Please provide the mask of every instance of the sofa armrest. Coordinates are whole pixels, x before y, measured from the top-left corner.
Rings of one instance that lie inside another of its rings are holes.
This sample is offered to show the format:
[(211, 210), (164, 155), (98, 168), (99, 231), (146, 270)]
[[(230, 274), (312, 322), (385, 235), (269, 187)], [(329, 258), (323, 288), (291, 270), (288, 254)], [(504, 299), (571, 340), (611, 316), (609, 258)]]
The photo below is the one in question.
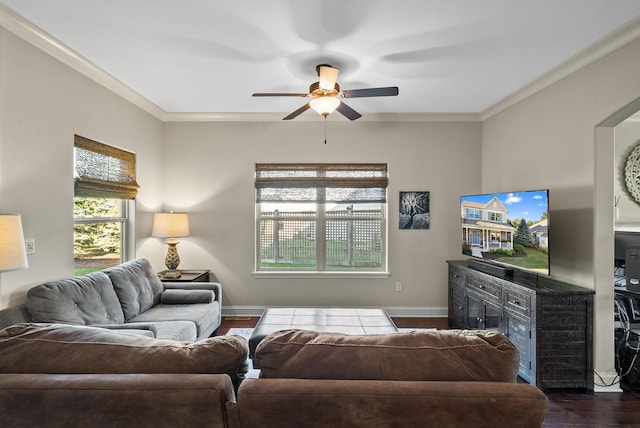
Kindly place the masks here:
[(33, 322), (25, 304), (1, 310), (0, 311), (0, 329), (3, 329), (9, 326), (21, 323)]
[(0, 412), (4, 426), (19, 427), (45, 426), (49, 427), (90, 426), (183, 427), (227, 427), (227, 418), (226, 403), (236, 401), (231, 379), (225, 374), (72, 374), (64, 375), (42, 374), (0, 374)]
[(548, 399), (537, 387), (527, 384), (496, 382), (473, 382), (340, 380), (279, 379), (245, 379), (238, 390), (238, 404), (242, 425), (251, 426), (288, 428), (292, 427), (318, 428), (332, 426), (366, 427), (377, 426), (435, 426), (472, 426), (476, 428), (491, 428), (503, 426), (541, 427), (548, 408)]
[(171, 305), (176, 304), (210, 303), (215, 301), (215, 292), (211, 290), (193, 289), (189, 290), (185, 289), (165, 289), (160, 296), (160, 302), (163, 304), (167, 304)]

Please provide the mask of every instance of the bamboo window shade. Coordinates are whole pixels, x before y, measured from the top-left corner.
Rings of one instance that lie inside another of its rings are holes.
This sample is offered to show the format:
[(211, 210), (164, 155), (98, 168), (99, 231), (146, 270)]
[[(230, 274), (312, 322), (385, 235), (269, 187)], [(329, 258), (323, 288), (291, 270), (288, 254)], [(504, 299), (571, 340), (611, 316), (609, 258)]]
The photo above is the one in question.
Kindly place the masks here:
[(75, 197), (89, 197), (123, 199), (135, 199), (139, 186), (136, 181), (136, 154), (76, 135), (74, 141), (75, 179)]
[[(292, 164), (256, 164), (256, 175), (255, 182), (257, 202), (278, 201), (285, 202), (386, 202), (386, 190), (388, 183), (387, 164), (320, 164), (304, 163)], [(315, 191), (322, 188), (325, 191)]]

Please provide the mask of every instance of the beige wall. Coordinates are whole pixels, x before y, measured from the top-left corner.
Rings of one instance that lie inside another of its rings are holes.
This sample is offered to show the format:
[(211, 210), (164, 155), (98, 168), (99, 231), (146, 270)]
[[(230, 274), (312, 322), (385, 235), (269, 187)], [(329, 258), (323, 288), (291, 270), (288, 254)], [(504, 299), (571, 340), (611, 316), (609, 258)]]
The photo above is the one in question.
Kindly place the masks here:
[(75, 133), (135, 152), (138, 156), (138, 176), (142, 189), (137, 203), (141, 214), (137, 216), (139, 229), (150, 229), (149, 215), (143, 213), (161, 205), (161, 122), (107, 90), (0, 28), (0, 212), (21, 212), (25, 237), (35, 239), (36, 253), (28, 256), (30, 269), (0, 273), (0, 309), (22, 303), (27, 289), (40, 282), (73, 275), (73, 137)]
[[(211, 268), (223, 284), (225, 306), (240, 311), (259, 307), (285, 305), (375, 306), (408, 308), (421, 314), (446, 315), (447, 293), (447, 259), (461, 258), (459, 223), (459, 196), (478, 191), (480, 182), (481, 126), (480, 122), (349, 122), (331, 117), (327, 123), (328, 143), (323, 145), (324, 131), (322, 122), (166, 123), (164, 127), (164, 193), (165, 209), (186, 210), (191, 213), (191, 237), (182, 239), (179, 248), (183, 268)], [(389, 170), (389, 278), (346, 279), (334, 278), (255, 278), (252, 274), (254, 267), (254, 171), (256, 162), (387, 162)], [(398, 191), (430, 191), (431, 229), (414, 231), (398, 229)], [(162, 268), (164, 251), (157, 239), (141, 237), (139, 254), (150, 258), (157, 270)], [(396, 293), (394, 284), (400, 280), (404, 291)]]
[[(483, 153), (482, 186), (484, 191), (503, 191), (522, 188), (545, 187), (550, 188), (551, 268), (552, 276), (595, 290), (595, 369), (607, 379), (613, 378), (613, 290), (612, 286), (613, 232), (613, 144), (610, 140), (607, 147), (596, 146), (596, 126), (640, 96), (640, 40), (631, 43), (485, 121), (483, 129)], [(607, 156), (606, 165), (596, 168), (597, 160)]]

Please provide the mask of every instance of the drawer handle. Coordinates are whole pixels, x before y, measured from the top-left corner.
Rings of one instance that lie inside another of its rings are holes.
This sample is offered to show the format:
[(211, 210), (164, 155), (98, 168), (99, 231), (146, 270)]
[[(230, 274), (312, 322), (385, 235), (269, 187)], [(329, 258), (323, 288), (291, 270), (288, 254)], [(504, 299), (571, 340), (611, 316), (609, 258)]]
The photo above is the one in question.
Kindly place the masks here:
[(457, 278), (461, 277), (457, 274), (452, 275), (456, 278)]
[(521, 305), (520, 301), (516, 300), (514, 300), (513, 303), (518, 306), (522, 306)]

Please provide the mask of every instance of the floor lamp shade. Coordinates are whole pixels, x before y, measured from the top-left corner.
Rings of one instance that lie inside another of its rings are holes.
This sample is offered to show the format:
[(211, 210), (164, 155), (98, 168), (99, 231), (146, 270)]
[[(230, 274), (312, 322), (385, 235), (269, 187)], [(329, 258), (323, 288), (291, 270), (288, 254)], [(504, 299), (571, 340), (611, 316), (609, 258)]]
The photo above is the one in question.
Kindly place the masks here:
[(21, 218), (20, 214), (0, 214), (0, 271), (4, 271), (27, 268), (28, 264), (23, 233)]

